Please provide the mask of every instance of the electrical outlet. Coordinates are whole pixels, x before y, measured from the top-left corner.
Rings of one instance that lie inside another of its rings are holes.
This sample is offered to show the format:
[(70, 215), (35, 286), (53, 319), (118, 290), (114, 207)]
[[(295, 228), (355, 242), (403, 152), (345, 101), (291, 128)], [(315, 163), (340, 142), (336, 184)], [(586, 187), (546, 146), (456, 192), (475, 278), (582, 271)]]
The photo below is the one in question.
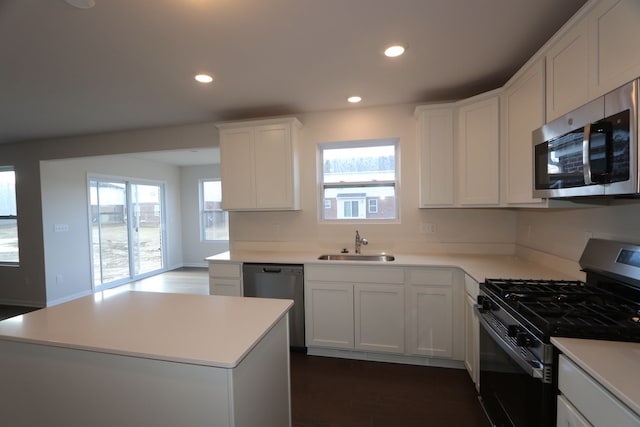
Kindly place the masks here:
[(437, 230), (436, 224), (434, 223), (421, 223), (420, 226), (420, 233), (423, 234), (435, 234)]

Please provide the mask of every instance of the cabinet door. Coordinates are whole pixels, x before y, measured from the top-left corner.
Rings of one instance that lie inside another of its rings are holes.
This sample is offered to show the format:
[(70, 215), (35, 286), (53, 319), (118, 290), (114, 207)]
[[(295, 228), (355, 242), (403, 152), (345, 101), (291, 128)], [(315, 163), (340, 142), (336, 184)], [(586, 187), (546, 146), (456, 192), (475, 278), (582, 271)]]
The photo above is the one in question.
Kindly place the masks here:
[(274, 125), (256, 126), (255, 131), (255, 182), (257, 207), (267, 209), (278, 209), (293, 208), (293, 189), (292, 146), (290, 125), (278, 124)]
[(463, 106), (458, 109), (458, 125), (459, 167), (458, 173), (459, 183), (459, 202), (463, 205), (495, 205), (499, 203), (499, 97), (495, 95), (488, 99), (474, 102)]
[(354, 317), (355, 345), (356, 349), (381, 352), (404, 353), (405, 296), (403, 285), (377, 285), (369, 284), (363, 285), (355, 284), (354, 289)]
[(418, 116), (418, 132), (420, 155), (419, 159), (420, 163), (420, 179), (419, 183), (420, 189), (420, 207), (443, 206), (449, 206), (454, 204), (454, 184), (455, 180), (454, 155), (454, 109), (452, 105), (441, 107), (419, 107)]
[(542, 203), (542, 199), (532, 198), (533, 184), (533, 159), (532, 132), (544, 124), (544, 62), (539, 60), (504, 91), (502, 107), (503, 126), (502, 139), (504, 143), (504, 174), (505, 202), (509, 204), (519, 204)]
[(575, 407), (562, 396), (557, 396), (557, 419), (556, 426), (559, 427), (593, 427), (579, 412)]
[(341, 283), (305, 282), (305, 321), (306, 343), (309, 347), (317, 346), (321, 347), (344, 348), (352, 349), (354, 345), (353, 294), (353, 285)]
[(602, 0), (588, 16), (590, 28), (590, 43), (595, 54), (591, 57), (595, 63), (590, 68), (596, 72), (593, 81), (592, 97), (598, 96), (610, 91), (640, 76), (640, 57), (637, 53), (640, 45), (640, 2), (636, 0)]
[(409, 311), (408, 352), (413, 354), (449, 358), (453, 357), (453, 306), (452, 291), (451, 286), (410, 285), (408, 301), (409, 305)]
[(587, 22), (583, 20), (570, 30), (549, 49), (546, 56), (546, 77), (547, 81), (546, 98), (546, 122), (551, 121), (586, 103), (589, 99), (589, 54), (588, 29)]
[(466, 295), (464, 312), (465, 322), (465, 366), (476, 387), (479, 388), (479, 322), (475, 314), (474, 309), (475, 299), (469, 295)]
[(253, 132), (251, 128), (240, 128), (220, 131), (221, 178), (222, 192), (222, 206), (223, 210), (246, 209), (252, 209), (256, 207), (255, 186), (255, 164), (253, 144)]

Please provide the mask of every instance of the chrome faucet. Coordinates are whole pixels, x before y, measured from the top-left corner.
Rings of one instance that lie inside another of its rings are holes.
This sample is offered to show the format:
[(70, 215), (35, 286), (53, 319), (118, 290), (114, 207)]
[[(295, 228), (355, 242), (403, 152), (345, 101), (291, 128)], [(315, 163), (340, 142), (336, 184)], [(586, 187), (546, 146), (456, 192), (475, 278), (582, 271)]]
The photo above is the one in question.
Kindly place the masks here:
[(369, 241), (365, 238), (361, 238), (359, 234), (358, 230), (356, 230), (355, 241), (355, 253), (360, 255), (361, 251), (361, 245), (367, 245)]

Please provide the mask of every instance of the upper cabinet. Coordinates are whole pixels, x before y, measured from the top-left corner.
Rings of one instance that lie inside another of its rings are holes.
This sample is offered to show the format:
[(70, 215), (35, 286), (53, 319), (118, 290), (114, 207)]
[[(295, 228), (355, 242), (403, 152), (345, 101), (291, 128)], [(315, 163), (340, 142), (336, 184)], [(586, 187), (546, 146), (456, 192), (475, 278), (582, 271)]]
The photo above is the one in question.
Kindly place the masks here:
[(436, 104), (416, 108), (416, 116), (418, 120), (418, 141), (420, 166), (419, 171), (420, 175), (419, 186), (420, 190), (419, 199), (420, 207), (452, 206), (454, 202), (455, 163), (454, 156), (454, 124), (455, 104)]
[(521, 204), (542, 203), (542, 199), (536, 199), (532, 197), (533, 179), (533, 161), (532, 132), (544, 124), (544, 110), (545, 72), (543, 59), (538, 59), (505, 86), (502, 96), (501, 109), (501, 139), (503, 151), (503, 202), (507, 204)]
[(546, 51), (546, 77), (547, 81), (546, 96), (546, 120), (550, 121), (640, 76), (640, 56), (637, 52), (640, 41), (640, 2), (636, 0), (602, 0), (591, 3), (591, 8), (576, 20)]
[(499, 94), (496, 90), (461, 102), (457, 110), (458, 176), (458, 200), (461, 205), (499, 205)]
[(495, 90), (457, 103), (418, 106), (415, 113), (418, 120), (418, 136), (420, 171), (420, 208), (439, 207), (495, 206), (500, 203), (499, 161), (499, 91)]
[(550, 121), (587, 102), (589, 98), (588, 88), (589, 72), (589, 54), (588, 25), (584, 20), (573, 27), (548, 49), (546, 56), (546, 120)]
[(640, 44), (640, 0), (601, 0), (588, 15), (587, 20), (589, 27), (591, 56), (590, 69), (594, 72), (591, 82), (591, 90), (593, 97), (602, 95), (640, 76), (640, 56), (637, 51)]
[(226, 210), (299, 210), (298, 133), (301, 123), (295, 118), (275, 119), (222, 123), (216, 124), (220, 131), (221, 176), (222, 192), (222, 207)]

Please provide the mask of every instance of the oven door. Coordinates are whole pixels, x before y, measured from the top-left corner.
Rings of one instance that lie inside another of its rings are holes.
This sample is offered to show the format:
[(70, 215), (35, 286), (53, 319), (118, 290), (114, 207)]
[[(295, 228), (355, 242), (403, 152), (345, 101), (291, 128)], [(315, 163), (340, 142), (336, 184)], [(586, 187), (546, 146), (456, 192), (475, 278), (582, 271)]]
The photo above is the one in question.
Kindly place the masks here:
[(492, 424), (499, 427), (513, 426), (522, 427), (531, 427), (552, 426), (555, 420), (555, 405), (553, 385), (543, 381), (543, 374), (541, 370), (520, 357), (517, 348), (510, 345), (493, 328), (485, 315), (476, 309), (480, 322), (480, 396), (483, 407)]

